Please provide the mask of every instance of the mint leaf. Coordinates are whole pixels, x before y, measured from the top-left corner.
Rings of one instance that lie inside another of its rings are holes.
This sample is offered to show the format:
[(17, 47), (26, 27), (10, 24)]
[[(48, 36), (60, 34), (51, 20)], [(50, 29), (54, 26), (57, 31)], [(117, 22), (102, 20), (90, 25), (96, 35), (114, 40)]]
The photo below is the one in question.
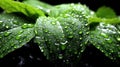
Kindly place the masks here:
[[(34, 32), (34, 28), (33, 27), (29, 28), (25, 28), (26, 25), (22, 25), (24, 26), (17, 27), (6, 31), (0, 32), (0, 58), (4, 57), (4, 56), (13, 51), (21, 47), (31, 40), (35, 35)], [(29, 23), (28, 25), (30, 25)]]
[(44, 16), (44, 12), (41, 11), (41, 10), (34, 7), (30, 5), (19, 2), (15, 1), (7, 0), (0, 0), (0, 7), (8, 13), (16, 12), (20, 12), (24, 14), (29, 17), (33, 18), (37, 18), (39, 16)]
[[(48, 59), (51, 61), (59, 59), (63, 59), (62, 60), (67, 63), (69, 62), (73, 62), (73, 61), (77, 62), (78, 58), (80, 58), (82, 52), (83, 52), (88, 41), (87, 39), (89, 32), (88, 33), (89, 27), (87, 25), (87, 20), (85, 16), (80, 12), (76, 10), (72, 9), (74, 10), (70, 10), (66, 11), (58, 17), (56, 19), (52, 17), (40, 17), (37, 19), (37, 23), (35, 25), (35, 31), (36, 33), (35, 42), (38, 43), (41, 50), (47, 58)], [(73, 58), (70, 57), (75, 57)]]
[(0, 32), (8, 30), (22, 25), (25, 23), (30, 23), (32, 21), (29, 21), (25, 18), (18, 16), (14, 14), (13, 14), (4, 13), (0, 14)]
[(38, 43), (41, 50), (47, 58), (47, 59), (51, 60), (49, 61), (55, 60), (59, 58), (59, 56), (60, 54), (62, 58), (62, 54), (60, 53), (62, 50), (62, 46), (64, 46), (64, 49), (67, 44), (66, 43), (64, 44), (62, 43), (66, 42), (65, 38), (64, 33), (60, 24), (58, 20), (54, 18), (48, 17), (39, 17), (37, 20), (36, 24), (35, 25), (35, 31), (36, 33), (35, 42)]
[(97, 17), (104, 18), (115, 18), (117, 16), (115, 12), (112, 8), (104, 6), (103, 6), (99, 8), (98, 9), (96, 12)]
[(99, 25), (95, 27), (96, 28), (92, 30), (90, 34), (90, 38), (89, 41), (97, 48), (102, 52), (108, 57), (115, 60), (118, 58), (120, 58), (120, 43), (119, 45), (120, 39), (120, 26), (118, 25), (114, 25), (102, 23), (99, 24)]
[(24, 1), (23, 2), (23, 3), (28, 4), (37, 8), (43, 11), (48, 14), (50, 10), (53, 6), (47, 3), (37, 0), (26, 0)]
[(57, 17), (65, 11), (68, 10), (74, 10), (72, 9), (76, 10), (80, 12), (83, 12), (81, 13), (88, 17), (91, 16), (95, 15), (93, 14), (95, 13), (91, 10), (85, 5), (83, 5), (79, 3), (77, 4), (73, 3), (69, 3), (67, 4), (61, 4), (57, 5), (52, 8), (51, 9), (49, 15), (55, 17)]

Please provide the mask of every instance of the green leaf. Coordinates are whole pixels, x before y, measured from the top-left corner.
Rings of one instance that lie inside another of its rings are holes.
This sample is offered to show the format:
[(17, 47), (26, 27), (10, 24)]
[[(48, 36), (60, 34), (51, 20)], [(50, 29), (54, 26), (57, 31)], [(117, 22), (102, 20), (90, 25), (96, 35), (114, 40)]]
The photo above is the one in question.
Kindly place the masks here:
[(49, 15), (55, 17), (57, 17), (61, 14), (65, 12), (63, 11), (69, 10), (73, 10), (73, 9), (78, 11), (81, 12), (83, 12), (81, 13), (88, 17), (95, 15), (93, 14), (95, 13), (91, 10), (85, 5), (78, 3), (79, 4), (73, 3), (69, 3), (67, 4), (63, 4), (57, 5), (52, 8), (51, 9)]
[[(18, 27), (2, 32), (0, 32), (0, 58), (2, 58), (9, 53), (21, 47), (31, 40), (35, 35), (34, 32), (34, 28), (33, 27), (29, 28), (24, 28), (24, 24), (23, 26)], [(28, 25), (29, 27), (29, 24)]]
[(23, 2), (23, 3), (28, 4), (37, 8), (38, 8), (48, 14), (50, 10), (53, 6), (47, 3), (37, 0), (26, 0), (24, 1)]
[(90, 39), (89, 39), (92, 44), (102, 52), (108, 57), (112, 59), (115, 59), (120, 58), (120, 43), (119, 45), (120, 41), (120, 26), (118, 25), (114, 25), (102, 23), (99, 24), (99, 25), (95, 27), (96, 28), (92, 30), (90, 34)]
[(41, 11), (41, 10), (34, 7), (30, 5), (22, 3), (17, 1), (5, 0), (0, 0), (0, 7), (8, 13), (16, 12), (20, 12), (24, 14), (29, 17), (34, 18), (36, 18), (40, 16), (44, 16), (44, 12)]
[[(66, 63), (69, 62), (75, 61), (76, 62), (75, 60), (80, 60), (77, 58), (80, 58), (81, 54), (84, 50), (88, 40), (87, 39), (89, 32), (88, 33), (89, 27), (87, 25), (87, 21), (85, 16), (80, 12), (76, 10), (70, 10), (66, 11), (66, 12), (62, 14), (56, 19), (52, 17), (40, 17), (37, 19), (37, 23), (35, 25), (35, 31), (36, 33), (35, 42), (38, 43), (41, 50), (44, 54), (50, 61), (60, 59), (64, 60)], [(71, 60), (71, 57), (75, 57), (73, 58)]]
[(103, 6), (99, 8), (98, 9), (96, 12), (97, 17), (104, 18), (115, 18), (116, 16), (116, 15), (115, 11), (111, 8), (109, 7)]
[(22, 25), (25, 23), (30, 23), (32, 21), (28, 21), (24, 16), (24, 18), (14, 14), (13, 14), (4, 13), (0, 14), (0, 32), (8, 30)]
[(58, 56), (62, 50), (60, 47), (63, 45), (66, 46), (66, 44), (61, 44), (64, 43), (66, 41), (64, 35), (64, 33), (60, 24), (58, 20), (57, 22), (57, 19), (49, 17), (40, 17), (37, 19), (37, 23), (35, 25), (35, 31), (36, 33), (35, 42), (38, 43), (41, 50), (47, 58), (48, 59), (53, 60), (58, 59)]

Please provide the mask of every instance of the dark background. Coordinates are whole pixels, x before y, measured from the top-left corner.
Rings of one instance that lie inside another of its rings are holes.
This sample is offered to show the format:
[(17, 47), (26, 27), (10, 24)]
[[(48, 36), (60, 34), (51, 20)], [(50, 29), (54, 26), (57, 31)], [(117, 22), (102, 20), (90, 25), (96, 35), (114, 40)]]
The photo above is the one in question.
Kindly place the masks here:
[[(54, 63), (47, 60), (46, 59), (40, 51), (38, 46), (36, 45), (38, 44), (33, 43), (32, 40), (31, 41), (19, 49), (16, 50), (10, 53), (4, 57), (5, 58), (0, 59), (0, 67), (10, 66), (11, 67), (46, 67), (44, 66), (51, 67), (70, 67), (71, 66), (67, 66), (63, 64), (63, 66), (62, 65), (62, 64), (59, 60)], [(120, 67), (120, 65), (119, 61), (117, 62), (112, 60), (107, 57), (97, 49), (93, 46), (91, 45), (86, 48), (86, 49), (83, 53), (81, 57), (81, 59), (77, 65), (77, 67), (101, 67), (105, 66), (116, 67)], [(119, 0), (40, 0), (43, 1), (52, 5), (55, 5), (65, 3), (76, 3), (81, 2), (79, 3), (85, 4), (91, 9), (95, 11), (101, 6), (107, 6), (113, 8), (117, 14), (118, 15), (120, 15), (120, 4)]]

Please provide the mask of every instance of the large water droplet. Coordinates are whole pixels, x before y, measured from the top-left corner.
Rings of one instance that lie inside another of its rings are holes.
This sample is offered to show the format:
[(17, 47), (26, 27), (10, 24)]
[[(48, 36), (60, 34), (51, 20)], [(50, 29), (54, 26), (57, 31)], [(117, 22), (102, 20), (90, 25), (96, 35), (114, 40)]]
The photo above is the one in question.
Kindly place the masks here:
[(9, 36), (11, 32), (5, 32), (4, 36)]
[(23, 30), (22, 30), (17, 33), (20, 34), (24, 32)]

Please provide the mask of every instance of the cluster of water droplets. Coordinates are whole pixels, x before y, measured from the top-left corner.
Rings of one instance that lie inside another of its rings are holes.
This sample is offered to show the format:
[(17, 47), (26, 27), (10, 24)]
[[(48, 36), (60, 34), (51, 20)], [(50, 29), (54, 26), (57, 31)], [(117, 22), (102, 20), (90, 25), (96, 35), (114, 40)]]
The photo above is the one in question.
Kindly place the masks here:
[(94, 45), (104, 53), (106, 53), (104, 54), (112, 59), (116, 59), (116, 57), (120, 57), (120, 53), (119, 55), (120, 49), (120, 44), (119, 46), (120, 40), (120, 36), (119, 29), (114, 25), (102, 23), (100, 23), (96, 28), (94, 32), (93, 30), (91, 37), (91, 41), (93, 44)]

